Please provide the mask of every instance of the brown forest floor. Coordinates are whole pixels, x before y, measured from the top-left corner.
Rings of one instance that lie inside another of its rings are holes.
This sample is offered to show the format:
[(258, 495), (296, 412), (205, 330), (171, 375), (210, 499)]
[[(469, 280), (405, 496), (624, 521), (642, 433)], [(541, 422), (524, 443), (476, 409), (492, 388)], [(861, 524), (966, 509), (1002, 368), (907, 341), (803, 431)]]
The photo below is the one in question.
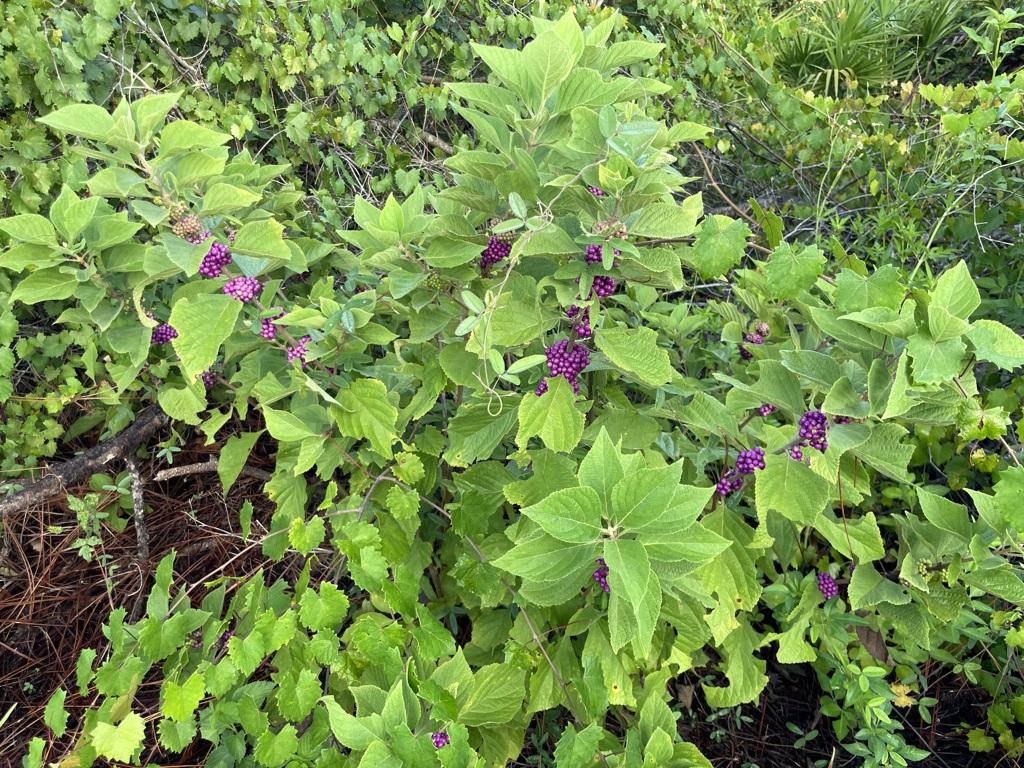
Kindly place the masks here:
[[(262, 566), (275, 578), (297, 575), (301, 562), (288, 560), (269, 566), (257, 547), (243, 545), (238, 528), (238, 510), (247, 499), (254, 505), (253, 535), (269, 522), (270, 504), (260, 492), (261, 483), (243, 475), (224, 499), (216, 473), (193, 474), (154, 484), (151, 478), (167, 464), (152, 460), (140, 466), (145, 482), (150, 553), (148, 563), (139, 563), (134, 525), (120, 533), (105, 529), (102, 552), (117, 566), (108, 592), (104, 572), (96, 562), (86, 563), (70, 546), (80, 533), (74, 515), (61, 498), (12, 519), (0, 547), (0, 720), (11, 711), (0, 731), (0, 768), (19, 766), (29, 741), (38, 735), (48, 741), (47, 762), (59, 759), (73, 743), (80, 711), (99, 702), (75, 695), (75, 664), (83, 648), (105, 648), (101, 626), (112, 608), (124, 605), (130, 618), (141, 618), (154, 567), (172, 548), (176, 550), (175, 578), (191, 584), (217, 576), (249, 576)], [(681, 736), (695, 743), (717, 768), (813, 768), (816, 759), (840, 768), (861, 763), (839, 747), (827, 722), (817, 711), (817, 682), (809, 672), (773, 673), (769, 667), (770, 683), (758, 704), (744, 706), (740, 723), (727, 712), (713, 720), (695, 679), (682, 678), (673, 685), (679, 703), (690, 705), (680, 722)], [(910, 743), (933, 751), (933, 756), (916, 765), (926, 768), (1006, 768), (1019, 765), (1015, 759), (968, 752), (961, 724), (984, 725), (987, 699), (983, 691), (953, 682), (939, 690), (933, 725), (921, 723), (915, 709), (906, 717), (904, 734)], [(67, 736), (55, 743), (43, 722), (43, 711), (50, 694), (62, 684), (71, 694), (65, 707), (71, 712)], [(179, 756), (162, 752), (152, 739), (141, 764), (156, 762), (168, 768), (204, 765), (205, 749), (198, 743)], [(211, 451), (199, 441), (175, 456), (175, 466), (208, 461)], [(160, 679), (145, 680), (137, 698), (140, 704), (156, 712)], [(788, 722), (805, 732), (818, 728), (819, 735), (798, 751)], [(256, 448), (251, 464), (271, 470), (273, 462)], [(90, 490), (86, 487), (68, 490), (79, 498)], [(516, 764), (537, 765), (526, 754)], [(50, 533), (50, 525), (62, 528), (62, 533)]]

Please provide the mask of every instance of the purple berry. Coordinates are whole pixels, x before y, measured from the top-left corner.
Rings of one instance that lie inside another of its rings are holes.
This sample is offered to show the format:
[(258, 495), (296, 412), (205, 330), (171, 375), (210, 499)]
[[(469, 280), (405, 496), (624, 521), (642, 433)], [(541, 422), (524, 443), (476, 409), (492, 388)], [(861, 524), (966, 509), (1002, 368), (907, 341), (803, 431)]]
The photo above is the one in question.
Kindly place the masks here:
[(601, 298), (606, 298), (614, 294), (616, 287), (616, 281), (611, 276), (595, 276), (592, 285), (592, 293)]
[(770, 335), (770, 327), (768, 323), (763, 321), (758, 323), (755, 327), (756, 333), (763, 337), (766, 337)]
[(151, 339), (151, 343), (155, 345), (161, 345), (169, 342), (178, 337), (177, 331), (170, 324), (164, 323), (155, 328), (152, 333)]
[(308, 352), (306, 345), (312, 341), (311, 336), (306, 336), (299, 339), (297, 346), (287, 348), (287, 358), (288, 362), (298, 359), (303, 367), (305, 363), (305, 357)]
[[(590, 244), (585, 247), (584, 252), (585, 263), (592, 264), (602, 263), (603, 259), (602, 254), (602, 244)], [(613, 248), (614, 256), (619, 256), (621, 251)]]
[[(561, 340), (546, 349), (547, 365), (551, 376), (562, 376), (569, 382), (575, 393), (579, 394), (578, 376), (590, 363), (590, 350), (581, 344), (575, 344), (570, 351), (568, 348), (569, 340)], [(539, 396), (547, 392), (547, 382), (543, 378), (535, 393)]]
[[(224, 267), (231, 263), (231, 257), (227, 246), (214, 242), (200, 264), (199, 273), (203, 276), (209, 278), (215, 278), (220, 276)], [(210, 236), (210, 232), (205, 232), (200, 238), (189, 238), (189, 242), (197, 243), (202, 242)]]
[(763, 339), (761, 335), (757, 333), (748, 333), (744, 339), (748, 342), (756, 345), (760, 345), (763, 343)]
[(736, 466), (736, 470), (742, 474), (753, 474), (755, 470), (765, 468), (764, 450), (760, 447), (756, 447), (752, 449), (742, 451), (737, 455)]
[[(284, 316), (285, 312), (282, 310), (272, 317), (261, 319), (261, 328), (259, 335), (263, 338), (269, 340), (274, 340), (276, 337), (276, 328), (274, 321)], [(276, 307), (273, 309), (281, 309)]]
[(739, 351), (740, 355), (743, 360), (749, 360), (753, 359), (753, 355), (742, 345), (739, 345)]
[(215, 385), (216, 381), (215, 374), (211, 371), (206, 371), (196, 375), (196, 377), (201, 379), (206, 389), (212, 389)]
[(837, 425), (843, 425), (848, 424), (852, 422), (852, 418), (844, 416), (838, 416), (834, 418), (834, 423)]
[(830, 573), (817, 573), (817, 581), (819, 589), (825, 598), (827, 600), (838, 595), (839, 589)]
[(604, 592), (608, 593), (610, 590), (607, 580), (609, 570), (604, 559), (599, 557), (596, 562), (600, 566), (592, 574), (594, 579)]
[(571, 320), (579, 318), (573, 328), (578, 337), (582, 339), (590, 338), (592, 334), (592, 330), (590, 324), (590, 312), (589, 307), (581, 311), (580, 307), (573, 305), (566, 313), (567, 317)]
[(592, 186), (588, 186), (588, 190), (594, 195), (598, 197), (605, 196), (605, 192), (599, 188)]
[(233, 297), (245, 303), (252, 301), (262, 289), (262, 285), (256, 278), (246, 277), (235, 277), (230, 280), (224, 285), (223, 290), (225, 294)]
[(485, 269), (501, 261), (510, 255), (512, 248), (510, 243), (503, 242), (496, 237), (491, 236), (488, 241), (487, 245), (481, 253), (480, 265), (481, 269)]
[(777, 410), (776, 406), (769, 404), (765, 404), (760, 406), (758, 410), (759, 414), (763, 417), (766, 417)]
[(728, 470), (720, 479), (717, 484), (716, 489), (718, 495), (724, 497), (729, 495), (741, 489), (744, 481), (743, 476), (734, 470)]
[(450, 736), (444, 731), (433, 733), (431, 738), (435, 748), (440, 749), (450, 744)]
[(795, 445), (790, 450), (789, 454), (791, 458), (797, 461), (802, 461), (803, 457), (802, 451), (800, 447)]
[(826, 433), (829, 427), (828, 420), (824, 413), (817, 411), (808, 411), (801, 418), (799, 422), (799, 436), (813, 448), (823, 452), (827, 449)]

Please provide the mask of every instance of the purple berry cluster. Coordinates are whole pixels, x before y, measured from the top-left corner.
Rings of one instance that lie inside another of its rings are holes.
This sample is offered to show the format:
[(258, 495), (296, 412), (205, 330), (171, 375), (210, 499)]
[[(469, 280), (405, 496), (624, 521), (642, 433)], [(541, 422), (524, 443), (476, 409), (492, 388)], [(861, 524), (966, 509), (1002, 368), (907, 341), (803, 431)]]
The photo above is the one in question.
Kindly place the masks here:
[[(274, 325), (274, 321), (284, 316), (285, 312), (282, 310), (275, 315), (271, 317), (261, 319), (261, 328), (259, 334), (262, 338), (273, 341), (276, 337), (276, 326)], [(280, 310), (280, 308), (275, 307), (274, 309)]]
[(163, 323), (155, 328), (152, 333), (151, 339), (151, 343), (155, 345), (161, 345), (169, 342), (178, 337), (177, 330), (167, 323)]
[(799, 436), (805, 443), (818, 450), (824, 452), (828, 445), (826, 437), (826, 433), (829, 427), (828, 420), (824, 413), (817, 411), (807, 411), (799, 420)]
[(287, 359), (289, 363), (296, 359), (300, 360), (300, 362), (304, 367), (305, 361), (305, 357), (308, 353), (307, 346), (305, 346), (313, 340), (310, 336), (306, 336), (299, 339), (297, 346), (287, 348)]
[[(590, 244), (585, 247), (584, 254), (585, 263), (592, 264), (601, 263), (603, 259), (602, 254), (602, 248), (601, 244)], [(613, 248), (614, 256), (619, 256), (621, 251)]]
[(450, 736), (444, 731), (433, 733), (431, 738), (435, 748), (440, 749), (450, 744)]
[(766, 417), (777, 410), (776, 406), (769, 404), (763, 404), (758, 408), (758, 412), (762, 417)]
[(763, 321), (758, 323), (755, 327), (756, 333), (762, 337), (766, 337), (770, 335), (771, 328), (768, 323)]
[(817, 579), (818, 587), (826, 600), (835, 597), (839, 594), (839, 589), (830, 573), (825, 572), (817, 574)]
[(215, 386), (216, 380), (215, 373), (211, 370), (209, 370), (196, 375), (201, 379), (206, 389), (211, 389)]
[(260, 281), (255, 278), (249, 277), (236, 277), (229, 280), (223, 287), (223, 292), (227, 295), (232, 296), (242, 302), (247, 303), (255, 299), (262, 288)]
[(598, 197), (605, 196), (605, 192), (599, 188), (592, 186), (588, 186), (588, 190), (594, 195)]
[(504, 242), (495, 236), (491, 236), (488, 241), (487, 245), (481, 253), (480, 265), (481, 269), (485, 269), (501, 261), (510, 255), (512, 248), (510, 243)]
[(749, 333), (745, 335), (745, 340), (749, 343), (757, 345), (763, 344), (763, 337), (758, 333)]
[(794, 445), (789, 452), (790, 457), (794, 460), (799, 461), (803, 461), (803, 453), (799, 445)]
[(227, 646), (230, 638), (234, 636), (235, 632), (234, 630), (229, 630), (222, 633), (220, 637), (215, 641), (214, 646), (216, 649), (220, 650)]
[[(590, 363), (590, 350), (581, 344), (575, 344), (570, 351), (569, 347), (569, 340), (561, 340), (546, 349), (547, 365), (551, 376), (562, 376), (569, 382), (573, 389), (574, 393), (579, 394), (578, 376)], [(539, 396), (546, 392), (548, 388), (546, 379), (542, 379), (535, 393)]]
[(604, 559), (599, 557), (596, 561), (599, 567), (592, 574), (594, 579), (605, 593), (611, 592), (607, 580), (609, 570)]
[[(220, 276), (224, 267), (231, 263), (231, 257), (228, 247), (220, 243), (214, 242), (200, 264), (199, 273), (203, 276), (209, 278), (216, 278)], [(201, 242), (211, 235), (207, 231), (200, 239), (194, 240), (190, 238), (190, 242)]]
[(592, 337), (592, 329), (590, 325), (590, 312), (589, 308), (583, 309), (582, 312), (580, 307), (574, 305), (566, 312), (568, 319), (577, 321), (573, 327), (575, 332), (579, 338), (584, 339)]
[(843, 425), (852, 423), (853, 419), (850, 417), (842, 416), (838, 416), (834, 418), (834, 423), (837, 425)]
[[(614, 293), (616, 286), (616, 281), (611, 276), (596, 276), (593, 281), (592, 286), (592, 294), (596, 294), (599, 298), (606, 298)], [(602, 263), (602, 246), (599, 244), (590, 244), (585, 247), (584, 252), (584, 259), (586, 263), (591, 264)], [(615, 256), (621, 255), (619, 249), (613, 249)]]
[(716, 486), (716, 491), (720, 497), (725, 497), (739, 490), (744, 485), (744, 475), (731, 468), (721, 477)]
[(196, 629), (187, 636), (193, 649), (198, 650), (202, 650), (204, 642), (202, 629)]
[(753, 474), (755, 470), (761, 469), (765, 468), (764, 448), (756, 447), (752, 449), (741, 451), (738, 455), (736, 461), (736, 470), (742, 474)]
[(745, 346), (741, 345), (739, 347), (739, 353), (742, 359), (748, 361), (754, 358), (753, 357), (752, 353), (747, 350)]

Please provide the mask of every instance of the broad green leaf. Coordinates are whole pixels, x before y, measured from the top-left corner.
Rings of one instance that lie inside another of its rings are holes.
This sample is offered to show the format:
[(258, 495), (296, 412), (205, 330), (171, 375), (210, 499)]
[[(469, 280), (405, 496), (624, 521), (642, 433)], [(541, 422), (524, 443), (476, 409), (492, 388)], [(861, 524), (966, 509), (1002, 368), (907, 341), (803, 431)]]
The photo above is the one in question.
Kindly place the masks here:
[(826, 354), (810, 350), (782, 350), (782, 363), (787, 369), (812, 382), (829, 388), (841, 377), (842, 373), (840, 366), (832, 357)]
[(859, 562), (856, 566), (850, 580), (847, 592), (852, 610), (858, 610), (885, 602), (897, 605), (909, 603), (911, 599), (906, 590), (896, 582), (883, 578), (875, 569), (871, 563)]
[(954, 267), (946, 270), (940, 275), (931, 294), (931, 302), (929, 306), (943, 309), (951, 315), (966, 322), (981, 303), (980, 293), (974, 281), (971, 277), (965, 262), (961, 261)]
[(681, 206), (668, 203), (653, 203), (644, 207), (638, 214), (629, 218), (626, 222), (630, 235), (655, 238), (676, 238), (687, 237), (693, 234), (697, 220), (703, 211), (701, 193), (688, 197)]
[(306, 556), (323, 542), (326, 532), (324, 520), (318, 516), (313, 516), (308, 521), (298, 518), (292, 519), (289, 534), (289, 544), (302, 555)]
[(854, 322), (881, 333), (898, 338), (907, 338), (915, 332), (917, 325), (914, 315), (913, 304), (908, 304), (901, 313), (887, 307), (871, 307), (855, 312), (843, 315), (838, 319)]
[(489, 46), (471, 42), (472, 49), (483, 61), (497, 78), (507, 87), (525, 101), (531, 102), (531, 91), (521, 51), (495, 46)]
[(928, 336), (937, 343), (959, 338), (968, 330), (969, 326), (967, 322), (953, 315), (941, 307), (937, 306), (933, 303), (928, 308)]
[(829, 511), (818, 516), (814, 526), (828, 541), (832, 546), (845, 557), (854, 559), (860, 564), (882, 559), (885, 554), (885, 547), (874, 514), (870, 512), (857, 519), (838, 519)]
[(639, 602), (632, 602), (612, 578), (612, 570), (609, 564), (609, 584), (611, 591), (609, 606), (609, 638), (613, 650), (617, 653), (628, 643), (632, 643), (634, 654), (641, 658), (646, 658), (650, 651), (651, 642), (661, 609), (662, 599), (662, 588), (654, 571), (649, 571), (645, 588)]
[(558, 768), (589, 768), (593, 765), (598, 746), (604, 732), (603, 728), (596, 723), (592, 722), (578, 733), (572, 723), (568, 724), (556, 744), (554, 754), (555, 761)]
[(914, 452), (914, 446), (901, 443), (907, 431), (899, 425), (890, 423), (873, 425), (869, 439), (852, 450), (854, 455), (872, 467), (894, 479), (911, 483), (912, 478), (906, 469)]
[(278, 768), (290, 762), (295, 758), (299, 744), (296, 727), (289, 723), (281, 727), (280, 731), (276, 733), (268, 729), (259, 736), (253, 755), (257, 764), (271, 768)]
[(41, 123), (62, 132), (103, 142), (107, 140), (114, 128), (114, 118), (105, 110), (95, 104), (71, 104), (36, 120)]
[(539, 503), (521, 510), (522, 514), (538, 523), (544, 531), (558, 540), (573, 544), (580, 544), (597, 541), (603, 531), (602, 518), (602, 505), (597, 491), (586, 486), (555, 491)]
[(129, 712), (117, 726), (103, 722), (97, 722), (91, 735), (92, 745), (98, 754), (111, 760), (123, 762), (129, 762), (136, 751), (141, 747), (145, 734), (145, 722), (141, 716), (133, 712)]
[[(247, 432), (239, 435), (234, 435), (229, 438), (221, 449), (218, 459), (217, 469), (222, 485), (222, 491), (225, 497), (242, 470), (259, 436), (259, 432)], [(273, 412), (282, 416), (291, 416), (285, 412)], [(266, 409), (265, 414), (271, 409)]]
[(848, 377), (844, 376), (836, 381), (826, 396), (821, 408), (825, 413), (854, 418), (863, 418), (867, 416), (869, 411), (869, 404), (864, 395), (856, 390)]
[(628, 530), (636, 530), (656, 521), (665, 513), (673, 499), (680, 482), (682, 462), (677, 462), (669, 466), (653, 469), (642, 469), (626, 476), (615, 484), (611, 491), (611, 508), (613, 520), (616, 526)]
[(731, 542), (728, 549), (700, 569), (699, 573), (707, 590), (717, 594), (719, 601), (728, 606), (743, 610), (753, 610), (761, 594), (761, 590), (754, 561), (764, 551), (755, 542), (755, 533), (736, 513), (721, 505), (717, 510), (702, 518), (702, 526)]
[(926, 519), (935, 526), (956, 536), (965, 544), (973, 537), (974, 527), (969, 517), (968, 510), (964, 505), (958, 504), (919, 488), (917, 493), (918, 499)]
[(578, 107), (593, 107), (597, 108), (614, 103), (625, 87), (621, 82), (607, 82), (594, 70), (577, 68), (572, 70), (559, 87), (552, 112), (556, 114), (566, 114)]
[(565, 43), (553, 30), (541, 34), (523, 48), (520, 61), (523, 76), (531, 94), (530, 104), (534, 112), (539, 112), (547, 99), (565, 79), (572, 69), (576, 57)]
[(558, 452), (568, 452), (574, 449), (583, 435), (584, 416), (575, 406), (575, 397), (567, 381), (562, 377), (549, 378), (549, 390), (541, 396), (530, 393), (525, 395), (519, 407), (519, 429), (516, 440), (520, 448), (525, 448), (530, 438), (537, 434), (549, 449)]
[(669, 128), (667, 138), (668, 142), (673, 144), (700, 141), (714, 130), (710, 127), (686, 121), (682, 121), (674, 124)]
[(231, 246), (232, 253), (256, 258), (277, 259), (287, 261), (291, 260), (291, 252), (287, 245), (282, 238), (283, 225), (272, 219), (264, 219), (245, 224), (239, 229)]
[(189, 121), (179, 120), (168, 124), (160, 131), (160, 152), (161, 158), (167, 157), (174, 153), (199, 147), (205, 148), (221, 146), (231, 139), (230, 135), (213, 130)]
[(281, 714), (289, 720), (296, 723), (301, 722), (312, 710), (323, 692), (323, 687), (318, 674), (314, 669), (305, 668), (293, 671), (283, 678), (277, 690), (277, 703)]
[(342, 434), (348, 437), (369, 440), (375, 451), (388, 459), (392, 458), (392, 444), (397, 436), (395, 431), (398, 412), (388, 399), (386, 386), (376, 379), (359, 379), (354, 381), (345, 389), (339, 391), (336, 396), (339, 406), (331, 406), (331, 412)]
[(170, 680), (165, 680), (161, 689), (162, 697), (161, 712), (170, 719), (181, 723), (192, 719), (205, 692), (204, 677), (198, 672), (193, 672), (183, 684), (179, 685)]
[(784, 300), (792, 299), (812, 287), (821, 273), (825, 258), (821, 250), (815, 246), (799, 246), (795, 249), (790, 243), (782, 242), (770, 255), (764, 271), (769, 287), (777, 298)]
[(440, 236), (433, 238), (422, 256), (423, 261), (434, 268), (443, 269), (458, 267), (480, 258), (483, 247), (479, 243), (448, 237)]
[(670, 563), (686, 562), (693, 563), (703, 563), (717, 556), (730, 546), (731, 542), (712, 532), (697, 523), (661, 534), (648, 533), (644, 530), (638, 535), (638, 539), (645, 547), (651, 562)]
[(818, 514), (824, 510), (829, 498), (830, 484), (804, 464), (785, 455), (768, 455), (764, 469), (755, 472), (755, 494), (757, 511), (760, 518), (765, 520), (769, 510), (775, 510), (788, 519), (802, 525), (812, 524)]
[(31, 244), (46, 245), (56, 245), (57, 241), (54, 226), (45, 217), (34, 214), (24, 214), (2, 219), (0, 219), (0, 230), (15, 240)]
[(657, 541), (660, 536), (672, 537), (689, 529), (704, 510), (716, 490), (714, 486), (700, 487), (676, 485), (667, 509), (663, 514), (641, 525), (637, 523), (639, 518), (633, 521), (630, 530), (639, 534), (639, 538), (646, 543)]
[(493, 405), (471, 403), (461, 407), (456, 415), (449, 423), (448, 435), (449, 445), (444, 456), (445, 460), (458, 467), (466, 467), (475, 462), (490, 456), (516, 423), (518, 405), (505, 403), (497, 407)]
[(978, 320), (972, 324), (966, 335), (978, 359), (991, 362), (1008, 371), (1012, 371), (1024, 364), (1024, 339), (1005, 325), (991, 320)]
[(432, 660), (453, 655), (456, 649), (455, 639), (439, 620), (423, 605), (416, 605), (416, 624), (412, 630), (412, 635), (416, 639), (423, 657)]
[(198, 415), (202, 411), (208, 406), (206, 400), (197, 393), (194, 387), (176, 388), (166, 385), (158, 392), (158, 401), (164, 412), (173, 419), (194, 425), (199, 425), (202, 421)]
[(35, 304), (43, 301), (67, 299), (74, 294), (79, 285), (73, 274), (69, 274), (55, 267), (35, 271), (19, 281), (10, 297), (11, 302), (19, 301), (26, 304)]
[(697, 233), (692, 249), (685, 253), (685, 259), (691, 263), (706, 280), (725, 274), (742, 261), (746, 251), (747, 242), (752, 233), (745, 222), (720, 215), (714, 215), (704, 218)]
[(601, 329), (596, 332), (595, 338), (598, 349), (606, 355), (613, 364), (626, 371), (633, 374), (644, 383), (656, 387), (666, 384), (671, 380), (673, 373), (668, 352), (658, 346), (658, 333), (647, 327), (632, 329), (620, 327), (609, 329)]
[(768, 679), (765, 673), (767, 663), (753, 655), (759, 645), (759, 636), (745, 621), (725, 638), (721, 648), (725, 658), (724, 672), (729, 682), (728, 686), (724, 688), (702, 685), (708, 704), (716, 708), (722, 709), (756, 701), (768, 683)]
[(65, 710), (64, 705), (68, 693), (61, 687), (56, 690), (47, 703), (44, 713), (44, 722), (51, 730), (56, 738), (62, 738), (66, 730), (67, 722), (69, 718), (70, 714)]
[(175, 352), (180, 356), (182, 369), (187, 380), (194, 380), (197, 375), (208, 370), (218, 358), (222, 344), (234, 330), (243, 303), (230, 296), (202, 294), (183, 297), (175, 303), (171, 311), (169, 322), (178, 332), (178, 336), (172, 342)]
[(1018, 467), (1009, 467), (999, 473), (999, 479), (994, 486), (994, 507), (1008, 525), (1014, 528), (1019, 532), (1024, 532), (1024, 468)]
[(300, 599), (299, 619), (305, 627), (312, 631), (325, 630), (334, 630), (343, 622), (348, 613), (349, 607), (349, 601), (346, 595), (335, 585), (327, 581), (320, 583), (319, 594), (310, 587), (305, 591)]
[(522, 709), (526, 691), (525, 680), (525, 670), (515, 668), (507, 664), (490, 664), (479, 669), (474, 676), (473, 686), (468, 698), (460, 708), (459, 723), (471, 727), (478, 727), (490, 725), (503, 725), (512, 721)]
[(613, 591), (626, 597), (630, 603), (637, 605), (642, 601), (646, 593), (650, 568), (649, 560), (645, 547), (639, 541), (623, 539), (611, 539), (604, 542), (604, 558), (609, 570), (608, 579), (609, 585)]
[(591, 448), (581, 461), (578, 475), (580, 484), (596, 490), (605, 515), (610, 514), (612, 488), (625, 476), (620, 452), (613, 443), (606, 430), (602, 428)]
[(900, 271), (892, 265), (884, 265), (866, 277), (849, 268), (842, 269), (836, 277), (834, 299), (836, 307), (846, 313), (854, 313), (876, 307), (881, 307), (898, 312), (903, 301), (905, 292), (900, 280)]
[(990, 569), (978, 569), (962, 575), (962, 579), (965, 583), (1001, 598), (1018, 606), (1024, 605), (1024, 584), (1019, 575), (1018, 570), (1008, 566)]
[(205, 194), (202, 199), (202, 208), (201, 212), (204, 217), (249, 207), (259, 201), (260, 197), (249, 190), (244, 188), (225, 183), (216, 183)]
[(519, 543), (508, 552), (491, 562), (494, 566), (525, 579), (535, 581), (557, 581), (566, 575), (592, 565), (597, 557), (597, 548), (593, 543), (577, 544), (566, 544), (548, 535), (544, 535)]
[(289, 412), (276, 410), (269, 408), (263, 408), (263, 413), (268, 432), (276, 439), (282, 441), (300, 441), (314, 436), (315, 434), (303, 420)]

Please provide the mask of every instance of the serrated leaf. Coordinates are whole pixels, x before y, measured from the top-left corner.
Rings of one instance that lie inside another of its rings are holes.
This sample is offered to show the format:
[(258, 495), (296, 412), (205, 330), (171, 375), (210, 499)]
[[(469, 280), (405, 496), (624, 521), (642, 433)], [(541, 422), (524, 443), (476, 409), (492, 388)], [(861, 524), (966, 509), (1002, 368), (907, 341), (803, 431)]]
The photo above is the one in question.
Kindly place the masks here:
[(634, 375), (646, 384), (656, 387), (666, 384), (672, 379), (673, 372), (667, 350), (658, 347), (658, 335), (656, 331), (643, 327), (634, 329), (625, 328), (601, 329), (596, 332), (595, 339), (598, 349), (606, 355), (613, 364)]
[(999, 480), (994, 486), (995, 495), (993, 503), (996, 511), (1002, 516), (1006, 523), (1020, 532), (1024, 532), (1024, 468), (1018, 467), (1009, 467), (999, 473)]
[(577, 544), (566, 544), (546, 534), (520, 543), (511, 550), (500, 557), (492, 561), (492, 565), (513, 574), (532, 581), (556, 581), (569, 574), (591, 565), (597, 557), (597, 546), (591, 543)]
[(511, 722), (522, 709), (525, 696), (525, 671), (506, 664), (491, 664), (480, 668), (474, 676), (472, 689), (467, 699), (460, 709), (459, 723), (471, 727), (479, 727), (487, 725), (503, 725)]
[(231, 436), (226, 442), (221, 450), (218, 458), (217, 469), (222, 485), (222, 491), (225, 497), (243, 468), (259, 436), (259, 433), (244, 433)]
[(339, 391), (336, 396), (340, 406), (331, 406), (331, 412), (343, 435), (358, 439), (367, 438), (376, 452), (388, 459), (392, 458), (392, 444), (396, 437), (396, 423), (398, 412), (388, 399), (386, 386), (381, 382), (373, 379), (359, 379), (354, 381), (345, 389)]
[(693, 234), (697, 220), (703, 211), (702, 195), (698, 193), (686, 199), (681, 206), (668, 203), (654, 203), (646, 206), (634, 217), (627, 221), (628, 230), (631, 235), (655, 238), (676, 238), (687, 237)]
[(765, 674), (766, 663), (754, 655), (759, 639), (754, 630), (745, 621), (727, 636), (722, 644), (722, 650), (725, 657), (724, 671), (730, 685), (724, 688), (702, 685), (708, 703), (718, 709), (738, 706), (745, 703), (756, 701), (768, 683), (768, 679)]
[(44, 711), (44, 722), (53, 733), (56, 738), (62, 738), (66, 730), (67, 722), (69, 718), (70, 714), (65, 710), (64, 705), (68, 693), (62, 688), (58, 688), (50, 698)]
[(850, 603), (852, 609), (857, 610), (876, 605), (882, 602), (900, 605), (909, 603), (911, 599), (906, 590), (896, 582), (883, 578), (870, 563), (858, 563), (851, 577), (847, 592)]
[(821, 250), (815, 246), (799, 246), (795, 248), (789, 243), (783, 242), (773, 250), (764, 269), (765, 276), (769, 287), (777, 298), (784, 300), (793, 299), (813, 285), (821, 273), (825, 258)]
[(283, 766), (295, 757), (299, 744), (296, 727), (291, 724), (286, 724), (276, 733), (268, 729), (261, 734), (257, 742), (253, 755), (258, 764), (272, 768)]
[(181, 366), (187, 380), (192, 380), (199, 374), (207, 371), (217, 359), (222, 344), (234, 330), (243, 303), (229, 296), (208, 294), (182, 298), (173, 305), (169, 322), (179, 333), (172, 343), (175, 351), (181, 359)]
[(580, 544), (597, 541), (603, 529), (602, 522), (602, 507), (599, 495), (594, 489), (585, 486), (559, 490), (552, 493), (539, 503), (521, 510), (522, 514), (538, 523), (544, 531), (558, 540), (573, 544)]
[(141, 747), (145, 734), (145, 722), (141, 716), (131, 711), (117, 726), (103, 722), (97, 722), (91, 735), (92, 745), (98, 754), (111, 760), (123, 762), (129, 762), (136, 751)]
[(575, 406), (575, 397), (569, 383), (561, 376), (549, 379), (548, 391), (540, 396), (531, 393), (525, 394), (518, 410), (519, 426), (516, 442), (520, 448), (525, 448), (530, 438), (538, 435), (548, 448), (557, 452), (569, 452), (577, 446), (583, 434), (584, 426), (584, 415)]
[(626, 475), (611, 489), (611, 505), (612, 517), (616, 525), (628, 530), (638, 530), (658, 520), (669, 507), (680, 484), (682, 461), (668, 466), (649, 469), (645, 468)]
[(318, 516), (313, 516), (307, 522), (300, 518), (293, 519), (289, 530), (289, 542), (292, 548), (305, 556), (322, 543), (326, 534), (324, 519)]
[(449, 422), (448, 434), (449, 444), (444, 456), (445, 460), (459, 467), (466, 467), (475, 462), (490, 456), (516, 423), (518, 404), (511, 406), (507, 403), (503, 404), (499, 412), (495, 414), (487, 404), (471, 404), (461, 406), (456, 416)]
[(788, 519), (802, 525), (810, 525), (825, 507), (829, 498), (830, 484), (801, 462), (794, 460), (787, 455), (770, 455), (765, 457), (765, 468), (755, 473), (755, 490), (756, 506), (759, 517), (766, 521), (769, 510), (775, 510)]
[(970, 275), (965, 262), (960, 261), (954, 267), (947, 269), (940, 275), (932, 292), (930, 305), (943, 309), (951, 315), (966, 322), (981, 303), (981, 297), (976, 284)]
[(912, 478), (906, 469), (914, 452), (914, 446), (902, 444), (902, 439), (906, 434), (906, 429), (896, 424), (877, 424), (872, 427), (870, 438), (852, 450), (854, 455), (872, 467), (894, 479), (906, 482), (912, 482)]
[(1024, 339), (1005, 325), (991, 320), (978, 320), (972, 324), (966, 335), (973, 348), (978, 359), (990, 362), (1008, 371), (1012, 371), (1024, 364)]
[(312, 589), (307, 589), (300, 599), (299, 619), (303, 625), (312, 631), (335, 629), (343, 622), (348, 613), (349, 607), (349, 601), (346, 595), (334, 584), (324, 581), (320, 586), (319, 594)]
[(165, 680), (161, 690), (163, 698), (161, 709), (162, 714), (174, 721), (183, 722), (192, 719), (205, 692), (204, 676), (197, 672), (193, 672), (181, 686), (170, 680)]
[(720, 215), (713, 215), (705, 218), (702, 222), (691, 250), (686, 253), (685, 257), (700, 273), (707, 280), (724, 274), (741, 262), (745, 254), (747, 242), (752, 233), (745, 222)]

